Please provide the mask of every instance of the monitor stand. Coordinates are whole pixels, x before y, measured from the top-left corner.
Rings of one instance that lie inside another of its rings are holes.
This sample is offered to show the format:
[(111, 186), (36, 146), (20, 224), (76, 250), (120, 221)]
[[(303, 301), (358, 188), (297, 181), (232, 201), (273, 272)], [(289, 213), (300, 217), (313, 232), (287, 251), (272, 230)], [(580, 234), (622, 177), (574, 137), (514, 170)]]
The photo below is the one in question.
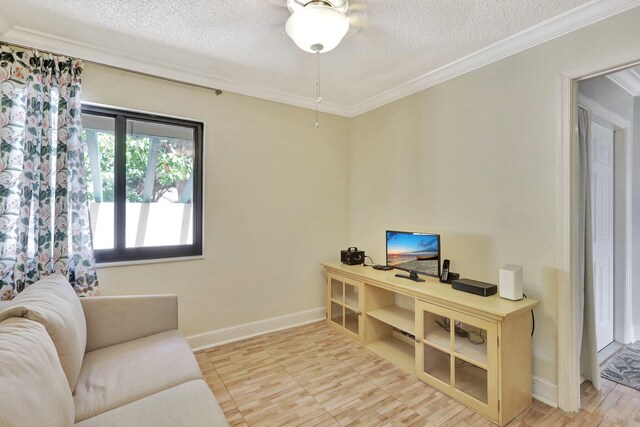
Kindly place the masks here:
[(425, 279), (420, 278), (417, 273), (416, 271), (410, 271), (410, 273), (409, 275), (401, 274), (396, 274), (395, 276), (397, 277), (404, 278), (415, 281), (416, 282), (425, 282)]

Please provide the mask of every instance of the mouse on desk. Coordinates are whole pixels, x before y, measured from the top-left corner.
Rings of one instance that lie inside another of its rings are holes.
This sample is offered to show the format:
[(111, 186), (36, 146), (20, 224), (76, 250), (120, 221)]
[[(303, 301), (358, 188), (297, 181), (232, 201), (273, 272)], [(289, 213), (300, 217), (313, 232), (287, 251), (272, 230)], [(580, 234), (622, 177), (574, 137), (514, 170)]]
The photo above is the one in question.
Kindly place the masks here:
[(387, 270), (391, 270), (394, 268), (386, 265), (381, 265), (377, 264), (372, 266), (373, 269), (387, 271)]

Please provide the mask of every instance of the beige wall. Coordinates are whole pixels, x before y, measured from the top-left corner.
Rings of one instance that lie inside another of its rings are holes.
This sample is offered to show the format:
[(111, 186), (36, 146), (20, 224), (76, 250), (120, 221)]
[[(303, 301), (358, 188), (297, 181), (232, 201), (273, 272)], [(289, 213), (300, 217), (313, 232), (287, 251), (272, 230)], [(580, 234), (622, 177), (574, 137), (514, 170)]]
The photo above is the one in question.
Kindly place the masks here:
[(558, 263), (559, 202), (560, 182), (558, 157), (560, 140), (561, 73), (613, 58), (624, 52), (637, 51), (640, 38), (640, 8), (631, 11), (510, 57), (353, 119), (350, 138), (350, 226), (351, 244), (364, 248), (378, 262), (384, 262), (384, 229), (411, 230), (442, 233), (443, 256), (452, 259), (451, 269), (467, 277), (497, 283), (499, 266), (509, 263), (524, 265), (525, 293), (542, 301), (536, 312), (536, 331), (534, 339), (534, 375), (556, 384), (557, 372), (557, 311)]
[(216, 97), (212, 91), (137, 75), (87, 63), (83, 79), (83, 100), (127, 108), (201, 120), (205, 123), (205, 257), (200, 260), (97, 269), (103, 295), (162, 293), (174, 293), (179, 296), (180, 324), (183, 334), (192, 335), (323, 306), (323, 276), (319, 262), (335, 257), (339, 248), (347, 245), (348, 229), (348, 120), (330, 115), (322, 115), (320, 129), (316, 131), (314, 112), (229, 93)]

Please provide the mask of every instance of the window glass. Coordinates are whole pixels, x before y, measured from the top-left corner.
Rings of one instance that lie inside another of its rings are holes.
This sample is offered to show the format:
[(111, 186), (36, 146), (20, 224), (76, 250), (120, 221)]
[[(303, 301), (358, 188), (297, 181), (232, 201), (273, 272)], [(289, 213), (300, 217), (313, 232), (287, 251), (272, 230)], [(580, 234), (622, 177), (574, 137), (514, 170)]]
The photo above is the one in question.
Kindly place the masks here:
[(97, 262), (125, 261), (202, 255), (202, 143), (203, 123), (95, 106), (83, 105), (82, 116), (86, 176), (95, 254)]
[(138, 247), (189, 244), (193, 243), (192, 229), (193, 224), (192, 209), (194, 149), (193, 129), (135, 120), (128, 120), (126, 140), (126, 247)]
[(86, 114), (82, 114), (83, 130), (83, 141), (85, 145), (85, 161), (86, 179), (89, 202), (94, 249), (107, 249), (114, 248), (114, 166), (115, 144), (115, 118)]

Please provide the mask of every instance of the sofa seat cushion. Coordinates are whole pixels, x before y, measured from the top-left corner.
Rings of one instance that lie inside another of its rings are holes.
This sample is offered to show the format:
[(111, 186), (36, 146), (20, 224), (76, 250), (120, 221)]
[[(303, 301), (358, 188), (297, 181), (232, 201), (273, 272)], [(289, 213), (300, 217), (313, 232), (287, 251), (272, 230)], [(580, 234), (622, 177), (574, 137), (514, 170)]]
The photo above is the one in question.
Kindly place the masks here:
[(186, 341), (178, 330), (171, 330), (86, 353), (78, 381), (73, 396), (75, 403), (75, 421), (78, 422), (194, 379), (201, 379), (202, 375), (194, 356)]
[(165, 390), (83, 421), (77, 424), (78, 427), (156, 427), (229, 426), (225, 416), (208, 386), (203, 380), (193, 380)]
[(46, 329), (54, 344), (58, 354), (62, 368), (67, 378), (70, 390), (74, 389), (82, 364), (83, 358), (86, 348), (86, 323), (82, 306), (75, 291), (64, 276), (60, 274), (52, 274), (29, 286), (11, 301), (0, 313), (0, 322), (10, 317), (24, 317), (42, 324)]
[(44, 326), (38, 323), (24, 318), (15, 317), (0, 322), (0, 426), (71, 426), (74, 419), (74, 404), (69, 386), (58, 357), (55, 347)]

